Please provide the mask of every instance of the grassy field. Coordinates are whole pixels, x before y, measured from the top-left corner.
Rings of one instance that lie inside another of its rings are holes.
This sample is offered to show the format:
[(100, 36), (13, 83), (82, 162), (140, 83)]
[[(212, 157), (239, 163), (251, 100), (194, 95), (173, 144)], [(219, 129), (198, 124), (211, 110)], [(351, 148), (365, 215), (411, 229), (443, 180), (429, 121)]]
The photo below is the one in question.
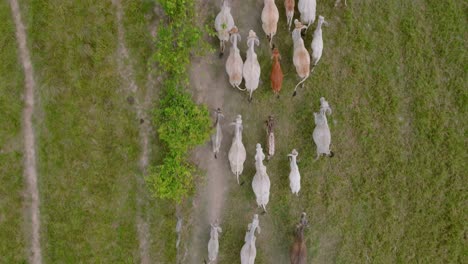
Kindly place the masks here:
[[(465, 169), (466, 85), (466, 35), (464, 7), (461, 3), (451, 2), (447, 5), (437, 1), (366, 1), (358, 3), (351, 2), (347, 9), (334, 9), (331, 3), (318, 5), (318, 14), (324, 15), (331, 25), (323, 28), (325, 47), (321, 62), (312, 76), (296, 98), (291, 98), (292, 90), (297, 81), (292, 63), (292, 41), (284, 22), (284, 10), (279, 2), (280, 22), (276, 42), (282, 54), (282, 65), (285, 76), (281, 98), (277, 100), (271, 91), (269, 82), (270, 56), (260, 21), (247, 18), (262, 11), (262, 1), (252, 1), (233, 9), (233, 15), (244, 39), (240, 46), (242, 57), (246, 49), (245, 38), (248, 30), (254, 28), (263, 43), (257, 51), (262, 69), (262, 84), (254, 94), (254, 103), (248, 104), (245, 95), (241, 96), (228, 85), (211, 89), (226, 89), (224, 108), (228, 122), (241, 112), (244, 120), (244, 143), (247, 149), (247, 160), (243, 176), (247, 181), (243, 187), (236, 186), (233, 179), (222, 224), (223, 230), (220, 241), (220, 263), (230, 263), (238, 260), (246, 227), (256, 209), (255, 199), (250, 184), (254, 173), (253, 158), (256, 142), (265, 143), (266, 137), (263, 122), (270, 113), (277, 117), (277, 155), (266, 165), (272, 183), (268, 215), (260, 216), (260, 223), (264, 227), (257, 240), (257, 263), (288, 263), (293, 227), (303, 210), (309, 214), (310, 227), (307, 233), (307, 242), (312, 263), (456, 263), (467, 261), (463, 249), (466, 244), (466, 187), (462, 178)], [(332, 148), (337, 156), (332, 159), (324, 158), (315, 163), (315, 146), (312, 140), (314, 126), (313, 112), (318, 110), (320, 96), (326, 97), (335, 111), (329, 119), (332, 136)], [(295, 147), (299, 152), (302, 187), (299, 198), (292, 196), (289, 189), (289, 166), (286, 156)], [(211, 77), (224, 74), (224, 60), (213, 60)], [(306, 47), (310, 48), (312, 29), (305, 39)], [(209, 238), (207, 222), (206, 243)], [(218, 12), (216, 8), (212, 10), (213, 16)], [(229, 172), (222, 176), (232, 178)]]
[(137, 171), (138, 147), (138, 136), (135, 117), (125, 100), (125, 94), (119, 84), (120, 75), (117, 71), (116, 52), (117, 48), (115, 19), (111, 2), (88, 1), (72, 2), (54, 1), (46, 3), (42, 1), (31, 1), (26, 5), (30, 18), (29, 32), (43, 115), (39, 126), (39, 165), (42, 223), (42, 244), (45, 262), (75, 263), (84, 260), (91, 262), (130, 262), (137, 257), (138, 246), (135, 230), (135, 175)]
[(10, 5), (5, 1), (1, 1), (0, 6), (0, 44), (0, 82), (0, 127), (0, 228), (0, 247), (1, 263), (22, 263), (26, 261), (25, 235), (23, 231), (23, 207), (22, 202), (24, 187), (22, 172), (22, 155), (23, 149), (21, 127), (23, 80), (23, 71), (20, 65), (17, 50), (17, 44), (14, 29), (14, 23), (10, 11)]
[[(275, 43), (280, 49), (285, 80), (279, 101), (272, 93), (269, 85), (270, 52), (258, 18), (264, 1), (250, 0), (232, 12), (242, 35), (241, 52), (244, 57), (246, 32), (253, 27), (262, 42), (257, 51), (262, 69), (262, 85), (254, 94), (254, 101), (248, 105), (247, 96), (225, 84), (205, 88), (225, 90), (224, 110), (227, 123), (240, 112), (244, 120), (244, 141), (247, 151), (243, 186), (238, 186), (229, 171), (219, 177), (228, 177), (230, 189), (222, 212), (219, 263), (237, 263), (247, 225), (257, 210), (250, 182), (254, 174), (253, 157), (256, 142), (265, 143), (264, 119), (272, 113), (276, 118), (277, 153), (266, 165), (272, 184), (268, 214), (259, 216), (262, 231), (257, 240), (257, 263), (288, 263), (293, 228), (303, 210), (308, 213), (310, 226), (306, 233), (311, 263), (466, 263), (466, 224), (467, 220), (465, 163), (467, 62), (466, 53), (466, 4), (454, 1), (373, 1), (349, 2), (347, 8), (333, 9), (333, 3), (319, 3), (317, 13), (324, 15), (331, 25), (323, 28), (325, 47), (320, 64), (296, 98), (290, 97), (297, 80), (292, 61), (292, 39), (286, 28), (282, 1), (276, 1), (281, 14)], [(136, 196), (141, 195), (144, 200), (143, 213), (150, 227), (150, 253), (154, 263), (174, 263), (176, 258), (175, 243), (175, 205), (169, 202), (151, 199), (144, 193), (137, 194), (138, 161), (140, 153), (137, 121), (133, 106), (129, 104), (117, 66), (117, 31), (115, 9), (110, 1), (55, 1), (20, 0), (27, 31), (37, 85), (38, 108), (35, 119), (38, 147), (39, 187), (41, 198), (41, 240), (44, 263), (137, 263), (139, 258), (136, 224)], [(26, 261), (27, 235), (24, 231), (21, 128), (23, 73), (18, 61), (14, 28), (8, 3), (2, 2), (0, 6), (0, 58), (3, 62), (0, 67), (0, 150), (0, 263), (21, 263)], [(148, 87), (149, 59), (153, 51), (149, 21), (161, 19), (152, 14), (152, 1), (129, 1), (122, 1), (127, 43), (141, 98)], [(326, 97), (334, 110), (329, 120), (335, 157), (314, 162), (315, 146), (312, 140), (313, 112), (318, 110), (320, 96)], [(289, 191), (289, 165), (286, 155), (294, 148), (298, 149), (302, 189), (298, 198)], [(224, 60), (213, 59), (205, 77), (224, 76)], [(158, 144), (153, 132), (151, 161), (159, 161)], [(213, 19), (218, 9), (214, 6), (204, 12), (203, 17)], [(181, 208), (182, 212), (194, 214), (190, 198)], [(305, 42), (309, 50), (313, 28), (309, 29)], [(185, 237), (195, 227), (184, 226)], [(201, 247), (183, 242), (183, 248)], [(213, 47), (217, 48), (217, 40), (211, 39)]]

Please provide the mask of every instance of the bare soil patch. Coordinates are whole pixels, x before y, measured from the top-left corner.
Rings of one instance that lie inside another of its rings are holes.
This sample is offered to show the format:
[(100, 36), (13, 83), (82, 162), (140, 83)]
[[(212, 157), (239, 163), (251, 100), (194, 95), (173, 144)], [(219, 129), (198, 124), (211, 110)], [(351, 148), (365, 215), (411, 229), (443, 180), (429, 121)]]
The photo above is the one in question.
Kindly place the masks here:
[(27, 188), (25, 196), (27, 197), (26, 202), (28, 210), (27, 214), (30, 218), (31, 224), (31, 237), (30, 262), (34, 264), (38, 264), (42, 263), (40, 239), (40, 203), (37, 182), (38, 177), (37, 172), (35, 141), (35, 137), (33, 125), (34, 104), (35, 102), (34, 96), (36, 85), (29, 50), (27, 44), (27, 38), (25, 28), (22, 19), (19, 5), (17, 0), (11, 0), (10, 4), (16, 28), (16, 37), (18, 42), (20, 58), (24, 70), (25, 80), (24, 100), (23, 123), (24, 157), (24, 174)]

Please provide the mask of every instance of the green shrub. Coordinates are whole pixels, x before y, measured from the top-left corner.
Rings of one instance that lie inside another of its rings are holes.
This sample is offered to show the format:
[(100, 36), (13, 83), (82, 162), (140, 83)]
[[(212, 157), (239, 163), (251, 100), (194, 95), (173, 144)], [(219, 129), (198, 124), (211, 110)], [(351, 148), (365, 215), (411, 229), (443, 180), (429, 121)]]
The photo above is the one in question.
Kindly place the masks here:
[(172, 24), (165, 27), (161, 27), (158, 32), (158, 37), (156, 40), (157, 51), (153, 54), (153, 60), (157, 62), (159, 67), (169, 76), (172, 78), (178, 77), (180, 81), (185, 81), (187, 68), (190, 62), (190, 55), (193, 49), (197, 49), (199, 43), (202, 35), (201, 30), (191, 24), (187, 25), (176, 25)]
[(151, 167), (149, 173), (149, 177), (147, 177), (146, 181), (152, 192), (155, 197), (166, 199), (171, 199), (179, 202), (191, 192), (193, 188), (193, 179), (194, 167), (186, 161), (184, 157), (179, 156), (171, 153), (166, 155), (161, 165)]
[(152, 58), (166, 78), (162, 84), (164, 88), (159, 106), (153, 110), (153, 120), (157, 128), (159, 138), (165, 144), (166, 152), (162, 164), (151, 167), (146, 178), (147, 183), (153, 196), (158, 198), (171, 199), (179, 202), (193, 190), (193, 176), (195, 169), (187, 160), (187, 154), (191, 149), (207, 140), (210, 133), (210, 117), (206, 107), (195, 104), (190, 95), (185, 89), (188, 83), (187, 69), (190, 62), (190, 55), (200, 49), (199, 43), (203, 33), (194, 22), (194, 5), (193, 0), (158, 0), (169, 19), (168, 23), (158, 29), (158, 34), (155, 42), (156, 50)]
[(154, 119), (159, 124), (158, 131), (159, 138), (167, 145), (171, 152), (181, 153), (185, 153), (192, 148), (203, 143), (209, 137), (210, 131), (210, 120), (208, 111), (205, 106), (199, 106), (194, 103), (188, 93), (173, 86), (165, 87), (165, 93), (158, 108), (154, 110), (153, 115)]

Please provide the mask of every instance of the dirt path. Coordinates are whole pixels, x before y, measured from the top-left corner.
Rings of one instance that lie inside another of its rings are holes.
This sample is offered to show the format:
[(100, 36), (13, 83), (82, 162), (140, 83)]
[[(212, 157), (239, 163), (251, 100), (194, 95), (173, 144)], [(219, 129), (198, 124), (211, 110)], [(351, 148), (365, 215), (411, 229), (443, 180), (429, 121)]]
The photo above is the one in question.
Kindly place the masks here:
[[(191, 73), (191, 85), (198, 103), (206, 104), (213, 116), (214, 109), (221, 108), (225, 117), (221, 122), (223, 134), (220, 152), (215, 160), (212, 150), (211, 141), (202, 147), (197, 148), (194, 153), (194, 159), (200, 169), (206, 173), (206, 183), (198, 186), (194, 201), (194, 215), (192, 215), (190, 224), (193, 228), (192, 236), (190, 242), (188, 263), (200, 263), (203, 259), (207, 259), (207, 247), (211, 223), (217, 219), (223, 227), (223, 216), (227, 207), (231, 189), (239, 188), (235, 175), (231, 172), (228, 159), (228, 152), (231, 145), (233, 134), (233, 127), (229, 125), (239, 113), (240, 107), (236, 102), (245, 101), (246, 97), (236, 89), (230, 87), (225, 70), (225, 63), (229, 53), (229, 47), (221, 59), (216, 52), (192, 61)], [(198, 1), (198, 13), (207, 17), (220, 11), (220, 1)], [(256, 17), (245, 14), (248, 23), (257, 24)], [(231, 4), (234, 11), (240, 3), (236, 1)], [(217, 43), (213, 43), (213, 48), (218, 48)], [(250, 188), (249, 183), (241, 188)], [(241, 183), (243, 180), (246, 175), (241, 175)]]
[(223, 137), (220, 152), (215, 160), (212, 150), (211, 142), (202, 147), (197, 148), (194, 154), (195, 161), (200, 169), (206, 173), (206, 184), (199, 186), (194, 202), (194, 210), (195, 214), (192, 218), (191, 224), (194, 228), (188, 254), (190, 257), (188, 263), (199, 263), (207, 254), (206, 248), (209, 237), (209, 224), (218, 219), (222, 226), (222, 211), (228, 195), (229, 189), (228, 179), (235, 181), (235, 176), (231, 173), (228, 162), (227, 153), (231, 144), (232, 132), (228, 128), (226, 124), (233, 121), (233, 113), (225, 107), (224, 103), (225, 89), (216, 89), (224, 86), (226, 81), (224, 75), (216, 76), (214, 68), (218, 62), (212, 65), (211, 60), (219, 60), (216, 55), (193, 63), (191, 74), (191, 78), (193, 87), (196, 91), (196, 98), (198, 102), (208, 105), (210, 112), (219, 107), (223, 110), (225, 117), (222, 121), (223, 133)]
[[(147, 120), (146, 111), (150, 104), (152, 94), (152, 88), (154, 81), (151, 76), (148, 76), (148, 86), (142, 102), (140, 100), (141, 93), (135, 81), (133, 68), (132, 68), (128, 50), (125, 43), (125, 31), (122, 20), (124, 14), (120, 0), (113, 0), (112, 2), (116, 9), (116, 20), (118, 32), (118, 67), (120, 74), (125, 82), (124, 89), (128, 95), (127, 100), (133, 103), (136, 113), (137, 120), (140, 120), (139, 133), (141, 152), (139, 163), (139, 170), (146, 176), (150, 151), (149, 146), (150, 142), (149, 136), (151, 128)], [(145, 201), (143, 193), (145, 191), (144, 186), (144, 181), (141, 175), (136, 175), (137, 187), (137, 208), (136, 221), (139, 245), (140, 263), (145, 264), (151, 263), (149, 244), (149, 225), (142, 210), (145, 206)]]
[(27, 42), (25, 28), (21, 18), (21, 14), (17, 0), (10, 0), (10, 4), (16, 28), (16, 36), (19, 48), (20, 59), (23, 66), (25, 77), (25, 84), (24, 99), (25, 103), (23, 115), (24, 155), (24, 175), (27, 186), (27, 207), (29, 210), (28, 214), (31, 219), (31, 238), (30, 261), (33, 264), (38, 264), (42, 263), (40, 240), (40, 205), (39, 194), (37, 184), (37, 168), (36, 161), (35, 138), (33, 126), (34, 102), (35, 84), (33, 70), (29, 51), (27, 46)]

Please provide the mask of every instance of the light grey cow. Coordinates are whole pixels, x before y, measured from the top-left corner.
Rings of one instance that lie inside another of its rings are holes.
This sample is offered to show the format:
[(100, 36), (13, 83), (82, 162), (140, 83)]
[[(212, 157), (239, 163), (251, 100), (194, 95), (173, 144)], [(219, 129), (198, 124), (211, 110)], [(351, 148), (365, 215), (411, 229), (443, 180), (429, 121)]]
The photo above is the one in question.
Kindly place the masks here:
[(323, 16), (319, 16), (319, 17), (316, 30), (314, 32), (313, 39), (311, 43), (312, 53), (311, 52), (312, 61), (311, 59), (312, 67), (311, 71), (312, 73), (320, 60), (323, 52), (323, 46), (324, 48), (323, 42), (322, 29), (322, 25), (328, 25), (328, 22), (326, 22)]
[(259, 207), (262, 207), (266, 213), (266, 206), (269, 202), (270, 188), (270, 180), (266, 171), (266, 166), (262, 163), (265, 158), (261, 145), (257, 142), (256, 148), (255, 163), (256, 173), (253, 179), (252, 183), (252, 187), (254, 192), (256, 196), (256, 201)]
[(323, 97), (320, 99), (321, 103), (321, 107), (319, 113), (314, 113), (315, 124), (316, 126), (313, 132), (313, 139), (317, 147), (317, 155), (316, 160), (318, 160), (321, 155), (326, 155), (333, 158), (334, 154), (330, 149), (331, 139), (331, 135), (326, 115), (327, 113), (331, 114), (331, 109), (327, 101)]
[(243, 76), (245, 83), (246, 90), (249, 92), (249, 103), (252, 99), (252, 93), (258, 88), (259, 84), (260, 77), (261, 71), (260, 65), (258, 61), (257, 55), (255, 52), (254, 47), (255, 45), (259, 46), (259, 40), (254, 31), (250, 29), (247, 41), (248, 50), (247, 52), (246, 59), (243, 66)]
[(246, 159), (246, 151), (244, 146), (242, 142), (242, 130), (243, 128), (242, 123), (242, 119), (241, 115), (238, 115), (233, 125), (235, 125), (235, 131), (231, 147), (228, 156), (231, 168), (231, 170), (236, 176), (239, 185), (239, 176), (243, 170), (243, 165)]
[(230, 11), (231, 11), (231, 7), (230, 7), (228, 2), (223, 0), (223, 4), (221, 10), (218, 14), (215, 19), (215, 26), (219, 40), (220, 40), (220, 55), (222, 56), (224, 52), (225, 48), (225, 44), (229, 39), (229, 33), (235, 25), (234, 22), (233, 18)]
[(320, 107), (320, 111), (324, 111), (326, 114), (330, 115), (332, 114), (332, 110), (328, 102), (329, 101), (326, 101), (324, 97), (321, 97), (320, 100), (321, 105)]
[(208, 243), (208, 253), (209, 261), (208, 263), (215, 261), (218, 255), (219, 249), (219, 243), (218, 239), (219, 235), (222, 231), (218, 224), (218, 221), (215, 221), (211, 226), (210, 235), (210, 239)]
[(297, 163), (297, 159), (298, 153), (296, 149), (293, 149), (291, 154), (287, 154), (290, 160), (290, 175), (289, 173), (290, 186), (292, 193), (298, 195), (299, 192), (301, 187), (300, 182), (301, 178), (299, 170)]
[(240, 253), (241, 257), (241, 264), (254, 264), (254, 263), (256, 256), (256, 250), (255, 241), (256, 243), (255, 231), (257, 230), (258, 234), (260, 234), (261, 229), (259, 225), (259, 223), (258, 214), (255, 214), (253, 218), (253, 222), (248, 225), (248, 230), (246, 233), (245, 239), (245, 243), (242, 248)]
[(218, 154), (220, 149), (222, 138), (222, 131), (220, 123), (220, 121), (224, 116), (220, 108), (218, 108), (215, 113), (216, 117), (215, 123), (214, 125), (215, 129), (215, 133), (212, 136), (212, 146), (214, 154), (214, 157), (217, 158), (217, 154)]

